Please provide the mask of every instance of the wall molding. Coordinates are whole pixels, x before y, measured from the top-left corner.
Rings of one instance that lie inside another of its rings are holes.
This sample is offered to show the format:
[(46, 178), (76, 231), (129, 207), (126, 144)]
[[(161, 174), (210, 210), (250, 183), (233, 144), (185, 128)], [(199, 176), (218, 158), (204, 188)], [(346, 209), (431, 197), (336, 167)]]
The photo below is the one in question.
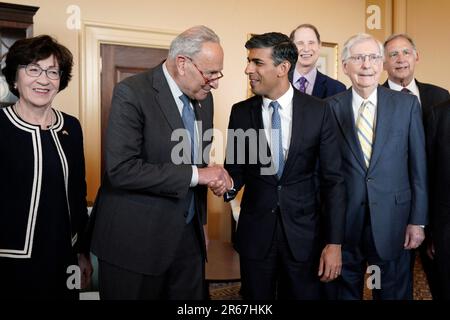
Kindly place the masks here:
[(101, 182), (101, 88), (101, 65), (100, 48), (101, 44), (109, 44), (155, 48), (163, 48), (168, 49), (171, 41), (180, 33), (172, 30), (151, 29), (101, 23), (90, 21), (83, 21), (80, 36), (80, 60), (81, 64), (80, 91), (80, 99), (81, 103), (80, 112), (80, 120), (84, 133), (84, 144), (86, 164), (87, 196), (89, 201), (93, 201)]

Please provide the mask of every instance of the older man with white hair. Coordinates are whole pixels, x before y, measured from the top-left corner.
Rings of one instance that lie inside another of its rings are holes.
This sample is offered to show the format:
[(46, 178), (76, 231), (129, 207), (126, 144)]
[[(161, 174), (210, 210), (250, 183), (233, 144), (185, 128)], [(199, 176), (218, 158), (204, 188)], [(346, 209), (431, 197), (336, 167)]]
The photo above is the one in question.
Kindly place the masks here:
[(384, 51), (381, 43), (368, 34), (359, 34), (350, 38), (344, 45), (342, 56), (342, 64), (344, 72), (351, 80), (353, 86), (348, 90), (333, 97), (328, 100), (338, 124), (344, 176), (347, 193), (345, 236), (342, 251), (342, 268), (341, 277), (329, 285), (328, 292), (331, 299), (362, 299), (366, 269), (369, 264), (374, 274), (373, 298), (379, 300), (412, 299), (411, 249), (418, 247), (424, 239), (423, 225), (427, 224), (427, 185), (424, 132), (418, 99), (413, 95), (407, 95), (387, 89), (378, 85), (383, 66)]

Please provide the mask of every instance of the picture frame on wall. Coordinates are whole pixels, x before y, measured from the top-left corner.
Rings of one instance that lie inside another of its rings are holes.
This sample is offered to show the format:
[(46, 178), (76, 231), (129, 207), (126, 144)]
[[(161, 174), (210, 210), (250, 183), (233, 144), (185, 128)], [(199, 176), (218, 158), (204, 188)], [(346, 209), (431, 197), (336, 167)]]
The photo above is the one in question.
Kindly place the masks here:
[(4, 68), (5, 64), (4, 62), (6, 54), (3, 41), (2, 42), (0, 46), (0, 107), (10, 105), (16, 102), (17, 101), (17, 97), (13, 94), (10, 91), (5, 77), (2, 72), (3, 67)]
[(338, 44), (329, 42), (321, 42), (321, 48), (318, 60), (316, 66), (319, 71), (324, 74), (337, 80), (338, 70)]
[(0, 2), (0, 108), (6, 106), (13, 104), (17, 99), (9, 90), (9, 88), (5, 78), (1, 71), (1, 70), (5, 65), (5, 57), (9, 49), (13, 44), (17, 40), (33, 36), (33, 18), (39, 7), (15, 4)]

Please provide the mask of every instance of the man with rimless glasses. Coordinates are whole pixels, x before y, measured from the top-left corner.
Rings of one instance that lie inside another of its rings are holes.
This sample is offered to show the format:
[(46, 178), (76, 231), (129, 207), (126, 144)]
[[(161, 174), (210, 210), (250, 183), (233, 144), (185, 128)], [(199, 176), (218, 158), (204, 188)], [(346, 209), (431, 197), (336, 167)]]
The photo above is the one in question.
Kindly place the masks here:
[(342, 251), (342, 274), (335, 282), (325, 285), (330, 299), (361, 300), (365, 283), (364, 278), (367, 266), (371, 266), (370, 270), (374, 270), (372, 286), (373, 298), (379, 300), (412, 299), (412, 287), (411, 250), (418, 247), (424, 239), (423, 225), (427, 224), (427, 185), (424, 132), (418, 98), (413, 95), (406, 95), (378, 85), (383, 66), (383, 45), (369, 34), (359, 34), (352, 37), (345, 43), (342, 54), (342, 64), (344, 73), (351, 79), (352, 87), (347, 91), (331, 97), (328, 101), (337, 120), (347, 196), (345, 235)]

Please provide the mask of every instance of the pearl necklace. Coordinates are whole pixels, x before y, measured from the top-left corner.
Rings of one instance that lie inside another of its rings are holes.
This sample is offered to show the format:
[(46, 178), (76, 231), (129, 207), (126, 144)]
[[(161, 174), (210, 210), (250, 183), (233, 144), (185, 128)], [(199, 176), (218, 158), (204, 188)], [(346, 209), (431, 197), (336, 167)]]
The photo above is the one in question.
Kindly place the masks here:
[[(53, 110), (50, 110), (50, 120), (46, 122), (49, 124), (43, 126), (45, 126), (45, 129), (51, 129), (56, 121)], [(24, 117), (20, 111), (19, 107), (19, 102), (17, 102), (13, 105), (13, 109), (19, 118), (27, 122), (29, 122), (30, 121), (26, 121)], [(41, 128), (42, 128), (42, 125), (38, 124)], [(31, 124), (35, 124), (36, 126), (36, 122)], [(52, 109), (51, 106), (50, 109)]]

